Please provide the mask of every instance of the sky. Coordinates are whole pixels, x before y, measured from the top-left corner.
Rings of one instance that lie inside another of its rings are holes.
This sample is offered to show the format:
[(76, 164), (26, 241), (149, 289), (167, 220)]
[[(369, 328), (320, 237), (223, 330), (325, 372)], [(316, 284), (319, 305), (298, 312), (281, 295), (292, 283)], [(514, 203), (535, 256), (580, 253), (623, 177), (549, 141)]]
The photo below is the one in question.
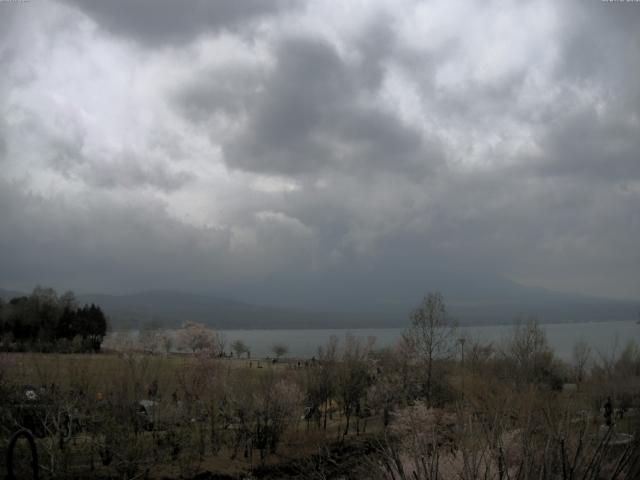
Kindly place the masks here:
[(240, 299), (285, 306), (357, 306), (372, 302), (403, 305), (428, 291), (442, 290), (461, 301), (480, 301), (486, 291), (499, 296), (514, 284), (612, 298), (640, 300), (640, 2), (399, 0), (379, 1), (151, 1), (32, 0), (0, 4), (0, 288), (28, 290), (39, 284), (82, 292), (123, 293), (157, 289), (216, 293)]

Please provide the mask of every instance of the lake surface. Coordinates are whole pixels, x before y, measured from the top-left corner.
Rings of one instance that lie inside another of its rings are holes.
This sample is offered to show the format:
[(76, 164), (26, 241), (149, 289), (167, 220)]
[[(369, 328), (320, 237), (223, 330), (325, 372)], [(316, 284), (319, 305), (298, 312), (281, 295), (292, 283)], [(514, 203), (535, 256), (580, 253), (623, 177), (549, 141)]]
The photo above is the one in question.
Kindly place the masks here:
[[(274, 356), (270, 349), (275, 343), (287, 345), (289, 357), (310, 358), (317, 354), (318, 347), (327, 343), (334, 334), (342, 343), (347, 332), (362, 339), (369, 337), (376, 337), (375, 347), (379, 348), (392, 345), (398, 341), (405, 329), (401, 328), (374, 328), (370, 329), (272, 329), (250, 330), (219, 330), (226, 342), (228, 352), (233, 341), (241, 340), (250, 348), (253, 359)], [(600, 354), (608, 356), (614, 353), (618, 353), (632, 340), (640, 344), (640, 325), (633, 321), (605, 322), (545, 324), (540, 326), (545, 330), (549, 344), (560, 358), (567, 360), (571, 358), (573, 346), (579, 341), (584, 340), (591, 346), (596, 357)], [(458, 335), (485, 343), (499, 344), (513, 332), (514, 325), (490, 325), (486, 326), (460, 326)], [(105, 340), (105, 347), (114, 339), (111, 333)], [(138, 332), (133, 331), (130, 335), (135, 336)]]
[[(288, 356), (308, 358), (316, 355), (318, 346), (325, 345), (333, 334), (342, 341), (346, 333), (365, 339), (371, 336), (376, 338), (376, 347), (388, 346), (397, 342), (404, 330), (400, 328), (377, 328), (375, 329), (349, 329), (273, 330), (228, 330), (222, 331), (228, 347), (234, 340), (240, 339), (249, 346), (253, 357), (262, 357), (273, 356), (269, 347), (278, 342), (287, 345), (289, 349)], [(610, 354), (615, 351), (619, 353), (631, 339), (640, 344), (640, 325), (631, 320), (626, 322), (618, 322), (546, 324), (540, 326), (545, 330), (549, 344), (561, 358), (570, 359), (573, 347), (580, 340), (586, 341), (594, 350), (594, 354)], [(480, 341), (498, 343), (513, 332), (513, 325), (490, 325), (488, 326), (459, 327), (459, 333)]]

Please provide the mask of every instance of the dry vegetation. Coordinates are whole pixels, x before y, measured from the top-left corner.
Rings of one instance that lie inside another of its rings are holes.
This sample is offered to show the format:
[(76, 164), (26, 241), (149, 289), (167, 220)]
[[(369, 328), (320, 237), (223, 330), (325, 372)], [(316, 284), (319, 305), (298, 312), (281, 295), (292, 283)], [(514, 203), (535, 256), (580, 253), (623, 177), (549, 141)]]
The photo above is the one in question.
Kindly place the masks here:
[[(9, 353), (0, 355), (0, 447), (4, 452), (14, 432), (26, 428), (35, 434), (41, 478), (250, 478), (371, 478), (383, 480), (470, 479), (640, 479), (639, 421), (640, 350), (633, 342), (619, 354), (594, 356), (586, 344), (577, 344), (572, 363), (559, 361), (548, 347), (543, 330), (534, 322), (519, 325), (501, 345), (481, 345), (468, 338), (462, 343), (446, 319), (442, 297), (429, 295), (413, 315), (406, 337), (395, 347), (376, 351), (374, 339), (333, 339), (311, 360), (289, 359), (274, 361), (220, 357), (225, 343), (201, 325), (187, 324), (177, 340), (192, 353), (175, 355), (162, 334), (144, 334), (137, 345), (123, 344), (119, 352), (96, 354), (45, 354)], [(22, 440), (16, 450), (17, 478), (27, 478), (29, 457)], [(0, 475), (6, 475), (3, 455)], [(611, 409), (603, 408), (610, 396)]]

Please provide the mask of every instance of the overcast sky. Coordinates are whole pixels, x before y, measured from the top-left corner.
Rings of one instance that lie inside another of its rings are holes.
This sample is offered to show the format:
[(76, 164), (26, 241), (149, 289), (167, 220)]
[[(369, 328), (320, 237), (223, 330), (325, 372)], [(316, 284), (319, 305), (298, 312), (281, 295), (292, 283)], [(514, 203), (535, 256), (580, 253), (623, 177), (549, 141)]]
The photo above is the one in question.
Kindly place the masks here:
[(581, 1), (262, 1), (32, 1), (0, 4), (0, 287), (29, 290), (37, 283), (80, 292), (120, 293), (152, 289), (216, 292), (248, 300), (303, 307), (310, 298), (328, 305), (348, 296), (400, 304), (431, 289), (450, 291), (459, 297), (506, 285), (502, 279), (553, 290), (640, 300), (640, 3)]

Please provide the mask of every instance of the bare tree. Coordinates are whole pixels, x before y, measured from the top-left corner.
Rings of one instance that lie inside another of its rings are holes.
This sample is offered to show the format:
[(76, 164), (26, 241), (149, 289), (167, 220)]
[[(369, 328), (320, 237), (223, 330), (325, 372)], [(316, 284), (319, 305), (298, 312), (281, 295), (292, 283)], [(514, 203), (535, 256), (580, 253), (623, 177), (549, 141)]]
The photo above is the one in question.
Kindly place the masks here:
[(169, 354), (173, 348), (175, 342), (174, 337), (169, 331), (164, 331), (159, 334), (159, 343), (162, 350), (165, 354)]
[(231, 345), (232, 350), (235, 352), (237, 357), (240, 358), (243, 354), (248, 352), (249, 350), (248, 346), (241, 340), (239, 339), (234, 341)]
[(409, 398), (416, 398), (415, 392), (411, 390), (417, 383), (415, 366), (412, 362), (412, 351), (407, 351), (406, 344), (402, 339), (394, 348), (386, 348), (376, 352), (376, 372), (375, 381), (367, 393), (368, 403), (382, 413), (383, 424), (385, 428), (389, 425), (393, 411), (397, 406), (409, 404)]
[(138, 339), (138, 343), (142, 351), (146, 353), (152, 354), (157, 352), (160, 348), (160, 333), (156, 330), (144, 330), (139, 333)]
[(585, 378), (587, 366), (590, 360), (591, 354), (591, 348), (587, 342), (583, 340), (579, 340), (573, 347), (572, 356), (576, 384), (581, 384)]
[(215, 332), (204, 325), (198, 323), (187, 321), (178, 332), (179, 343), (183, 348), (187, 348), (193, 352), (203, 351), (207, 350), (213, 352), (217, 345)]
[(278, 359), (283, 356), (287, 354), (289, 349), (287, 345), (280, 343), (278, 343), (271, 346), (271, 351), (275, 354)]
[(324, 416), (323, 427), (326, 432), (327, 428), (327, 417), (329, 413), (329, 407), (336, 388), (336, 366), (338, 358), (338, 337), (332, 335), (326, 345), (318, 348), (318, 360), (319, 364), (318, 368), (311, 369), (311, 375), (315, 376), (319, 404), (324, 404)]
[(284, 432), (299, 414), (302, 393), (296, 383), (276, 375), (271, 371), (258, 379), (254, 393), (256, 401), (254, 415), (255, 422), (254, 426), (253, 439), (255, 446), (260, 450), (261, 458), (263, 461), (267, 452), (276, 453), (279, 443)]
[(256, 375), (249, 370), (237, 369), (229, 384), (229, 395), (226, 407), (227, 413), (232, 417), (233, 427), (230, 432), (233, 436), (231, 443), (232, 459), (236, 458), (238, 452), (244, 450), (244, 457), (252, 462), (254, 448), (260, 452), (260, 460), (264, 461), (269, 453), (275, 453), (282, 437), (287, 428), (299, 417), (300, 413), (303, 394), (293, 379), (281, 374), (278, 370), (268, 369), (260, 375)]
[(367, 390), (371, 383), (370, 366), (368, 360), (369, 356), (376, 338), (371, 337), (365, 345), (360, 339), (348, 334), (345, 337), (345, 344), (340, 365), (338, 370), (336, 387), (337, 397), (346, 420), (346, 425), (343, 435), (347, 435), (349, 432), (351, 418), (354, 413), (358, 414), (361, 408), (361, 403), (365, 397)]
[(226, 349), (227, 341), (226, 337), (224, 333), (220, 331), (216, 333), (216, 350), (221, 356), (224, 355), (225, 349)]
[(503, 348), (503, 355), (510, 374), (517, 383), (529, 383), (533, 382), (544, 383), (553, 388), (558, 388), (562, 385), (563, 367), (554, 356), (553, 351), (548, 343), (544, 329), (540, 326), (535, 318), (531, 318), (525, 323), (516, 324), (513, 329)]
[(431, 402), (433, 371), (433, 365), (436, 358), (448, 357), (452, 351), (456, 327), (448, 315), (442, 294), (438, 292), (432, 292), (425, 296), (420, 305), (410, 314), (411, 325), (405, 335), (406, 339), (412, 346), (420, 360), (426, 364), (427, 373), (426, 382), (426, 392), (427, 402)]
[[(182, 448), (182, 458), (186, 464), (182, 467), (187, 469), (189, 462), (199, 463), (205, 454), (208, 437), (212, 453), (217, 453), (221, 443), (221, 434), (224, 424), (220, 409), (224, 396), (224, 381), (219, 360), (208, 355), (200, 353), (189, 358), (177, 371), (177, 381), (182, 395), (182, 433), (190, 430), (191, 444), (189, 438), (183, 438), (179, 441), (186, 448)], [(192, 455), (197, 452), (197, 459)], [(196, 452), (188, 452), (189, 448)]]

